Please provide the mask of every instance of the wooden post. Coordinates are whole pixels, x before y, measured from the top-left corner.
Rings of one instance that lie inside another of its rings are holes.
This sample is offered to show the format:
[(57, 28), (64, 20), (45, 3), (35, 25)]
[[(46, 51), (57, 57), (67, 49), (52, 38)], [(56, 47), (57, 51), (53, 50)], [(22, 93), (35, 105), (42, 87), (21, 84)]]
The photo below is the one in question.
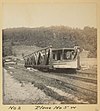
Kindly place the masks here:
[(80, 55), (80, 50), (78, 48), (77, 51), (77, 61), (78, 69), (80, 69), (80, 56), (79, 53)]
[(49, 61), (50, 67), (48, 68), (52, 69), (53, 67), (52, 68), (53, 63), (53, 59), (52, 50), (52, 46), (50, 46), (50, 58), (49, 59), (50, 63)]
[(61, 61), (62, 60), (64, 59), (64, 49), (62, 49)]

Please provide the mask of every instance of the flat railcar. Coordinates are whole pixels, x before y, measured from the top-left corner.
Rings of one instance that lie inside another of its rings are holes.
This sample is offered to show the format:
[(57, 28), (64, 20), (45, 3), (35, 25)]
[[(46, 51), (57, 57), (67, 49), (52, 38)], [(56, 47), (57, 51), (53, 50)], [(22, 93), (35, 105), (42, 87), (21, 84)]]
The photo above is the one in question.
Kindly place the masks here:
[(80, 57), (79, 55), (80, 51), (79, 46), (75, 46), (74, 48), (52, 48), (52, 46), (50, 46), (34, 52), (28, 55), (24, 56), (23, 56), (25, 63), (25, 67), (31, 67), (39, 69), (79, 69), (80, 67)]

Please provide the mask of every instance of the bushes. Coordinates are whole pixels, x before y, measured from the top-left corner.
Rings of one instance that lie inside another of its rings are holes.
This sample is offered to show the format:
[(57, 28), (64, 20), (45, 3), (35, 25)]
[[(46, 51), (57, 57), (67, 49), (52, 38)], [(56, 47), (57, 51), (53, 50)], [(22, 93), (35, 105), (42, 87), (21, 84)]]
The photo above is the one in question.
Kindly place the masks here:
[(3, 32), (3, 40), (4, 42), (7, 41), (11, 42), (12, 40), (12, 45), (16, 45), (16, 42), (19, 45), (28, 45), (30, 46), (35, 45), (39, 47), (45, 47), (49, 45), (52, 45), (54, 47), (72, 47), (76, 45), (78, 45), (86, 50), (90, 51), (91, 58), (92, 57), (96, 57), (97, 45), (97, 29), (92, 27), (84, 27), (84, 29), (75, 28), (71, 28), (66, 26), (53, 26), (51, 27), (47, 27), (31, 28), (20, 28), (4, 29)]

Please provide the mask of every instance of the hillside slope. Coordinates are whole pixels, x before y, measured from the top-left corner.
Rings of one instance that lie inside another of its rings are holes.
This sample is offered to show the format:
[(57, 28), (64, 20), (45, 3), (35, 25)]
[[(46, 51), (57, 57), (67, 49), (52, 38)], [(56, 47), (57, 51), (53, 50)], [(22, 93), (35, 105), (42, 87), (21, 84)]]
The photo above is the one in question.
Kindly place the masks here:
[(1, 32), (3, 32), (3, 44), (6, 41), (11, 42), (12, 46), (16, 45), (20, 45), (35, 46), (33, 45), (40, 47), (45, 47), (51, 45), (54, 47), (74, 47), (75, 45), (79, 45), (81, 48), (86, 50), (89, 51), (89, 57), (96, 57), (97, 45), (97, 29), (92, 27), (84, 27), (84, 29), (73, 28), (65, 26), (53, 26), (49, 27), (45, 27), (31, 28), (17, 28), (5, 29)]

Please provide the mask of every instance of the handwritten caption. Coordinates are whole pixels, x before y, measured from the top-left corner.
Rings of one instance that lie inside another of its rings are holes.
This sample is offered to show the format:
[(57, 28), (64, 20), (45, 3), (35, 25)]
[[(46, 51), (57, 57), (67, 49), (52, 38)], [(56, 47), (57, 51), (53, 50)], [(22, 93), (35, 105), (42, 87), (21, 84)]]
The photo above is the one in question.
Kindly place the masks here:
[[(43, 106), (38, 105), (37, 106), (33, 106), (35, 110), (52, 110), (50, 109), (54, 110), (58, 110), (71, 109), (76, 109), (78, 107), (74, 106), (65, 105), (63, 106), (55, 106), (57, 105), (53, 106), (45, 106), (41, 105)], [(21, 106), (9, 106), (8, 109), (10, 110), (14, 110), (12, 111), (17, 110), (21, 110), (22, 109)]]
[(21, 106), (9, 106), (8, 109), (11, 110), (21, 110)]
[(35, 110), (42, 110), (40, 109), (45, 110), (46, 109), (47, 110), (52, 109), (54, 110), (57, 109), (55, 110), (59, 109), (57, 110), (66, 109), (76, 109), (76, 106), (65, 106), (67, 105), (63, 106), (41, 106), (37, 105), (39, 106), (35, 106)]

